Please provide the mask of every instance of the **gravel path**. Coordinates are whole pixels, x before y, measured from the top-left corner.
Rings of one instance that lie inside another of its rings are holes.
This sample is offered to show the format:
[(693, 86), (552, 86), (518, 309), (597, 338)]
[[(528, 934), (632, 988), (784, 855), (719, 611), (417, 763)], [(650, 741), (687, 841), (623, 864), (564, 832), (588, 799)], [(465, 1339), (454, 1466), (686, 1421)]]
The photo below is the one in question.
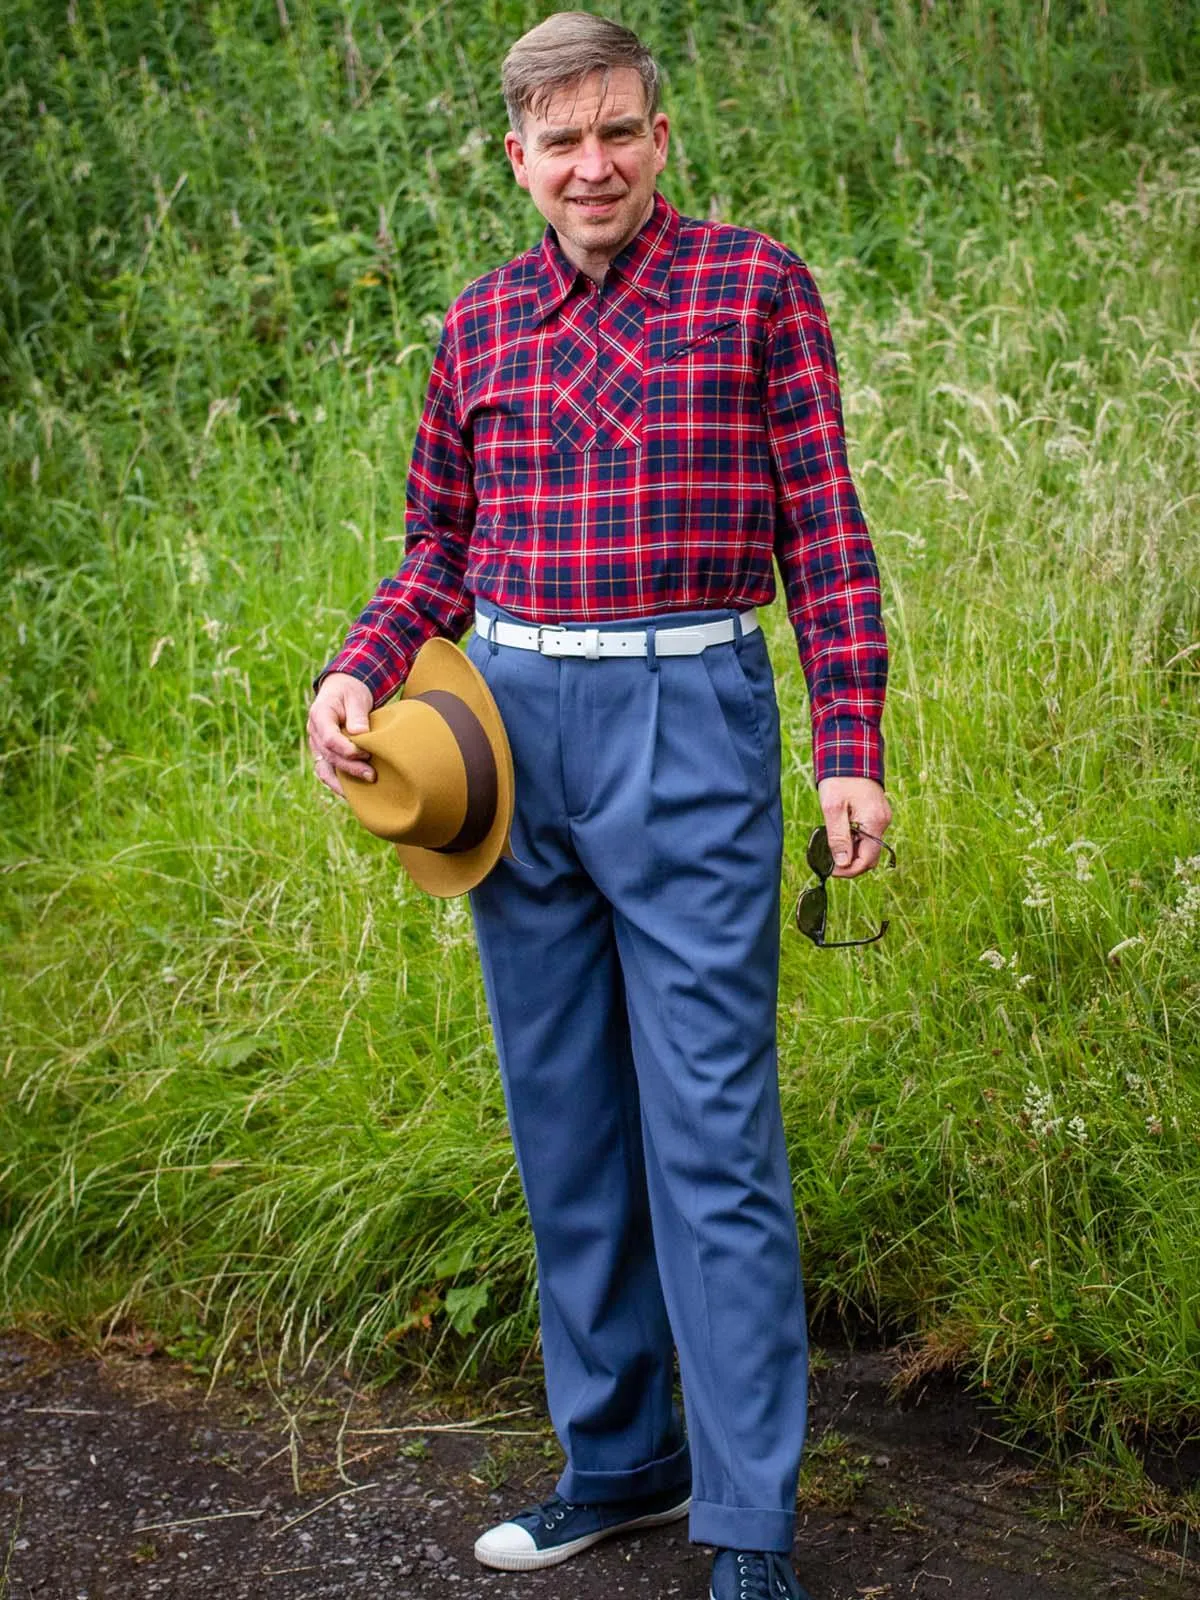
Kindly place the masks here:
[[(709, 1558), (676, 1528), (604, 1545), (563, 1567), (535, 1576), (494, 1575), (475, 1564), (470, 1549), (479, 1528), (550, 1491), (557, 1459), (540, 1414), (500, 1400), (490, 1410), (516, 1409), (487, 1432), (444, 1432), (450, 1413), (402, 1391), (364, 1396), (343, 1379), (329, 1378), (302, 1399), (228, 1385), (207, 1397), (203, 1382), (133, 1342), (100, 1358), (20, 1336), (0, 1336), (0, 1600), (193, 1600), (351, 1600), (360, 1594), (397, 1600), (497, 1600), (528, 1596), (581, 1600), (706, 1598)], [(1051, 1501), (1025, 1465), (985, 1438), (986, 1418), (947, 1385), (932, 1385), (918, 1404), (902, 1409), (887, 1399), (894, 1361), (886, 1351), (835, 1356), (814, 1381), (812, 1462), (803, 1485), (796, 1563), (815, 1600), (897, 1600), (970, 1596), (972, 1600), (1189, 1600), (1200, 1595), (1200, 1568), (1110, 1533), (1080, 1532), (1036, 1520)]]

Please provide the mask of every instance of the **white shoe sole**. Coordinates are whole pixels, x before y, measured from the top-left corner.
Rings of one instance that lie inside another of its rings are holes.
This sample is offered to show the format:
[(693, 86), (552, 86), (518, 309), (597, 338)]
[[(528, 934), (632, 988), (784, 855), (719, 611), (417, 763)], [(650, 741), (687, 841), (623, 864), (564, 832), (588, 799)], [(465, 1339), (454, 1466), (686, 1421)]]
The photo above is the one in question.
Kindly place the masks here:
[(590, 1533), (546, 1551), (533, 1550), (527, 1553), (490, 1551), (485, 1548), (487, 1535), (483, 1535), (473, 1547), (476, 1561), (493, 1569), (520, 1572), (544, 1569), (561, 1563), (604, 1539), (617, 1535), (667, 1524), (685, 1517), (691, 1508), (690, 1496), (678, 1505), (662, 1512), (650, 1514)]

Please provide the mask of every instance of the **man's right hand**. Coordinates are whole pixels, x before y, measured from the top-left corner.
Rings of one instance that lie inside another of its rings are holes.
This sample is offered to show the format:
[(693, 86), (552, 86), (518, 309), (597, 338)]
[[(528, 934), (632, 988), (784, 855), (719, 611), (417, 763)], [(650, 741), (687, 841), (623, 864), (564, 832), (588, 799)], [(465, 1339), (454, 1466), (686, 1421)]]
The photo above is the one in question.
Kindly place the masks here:
[(368, 757), (361, 753), (347, 735), (366, 733), (369, 727), (368, 717), (374, 703), (371, 691), (358, 679), (346, 673), (331, 673), (323, 681), (309, 711), (307, 730), (316, 775), (333, 793), (345, 797), (337, 775), (339, 771), (373, 782), (375, 774)]

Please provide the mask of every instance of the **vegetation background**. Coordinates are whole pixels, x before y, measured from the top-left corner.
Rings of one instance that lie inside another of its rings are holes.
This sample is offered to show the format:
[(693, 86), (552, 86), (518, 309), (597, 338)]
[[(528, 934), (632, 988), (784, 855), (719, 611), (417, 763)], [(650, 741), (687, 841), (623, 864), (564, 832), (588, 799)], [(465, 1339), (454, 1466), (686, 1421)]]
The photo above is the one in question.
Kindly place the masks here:
[[(0, 1315), (54, 1329), (154, 1328), (217, 1363), (256, 1339), (288, 1360), (321, 1353), (381, 1363), (516, 1363), (536, 1337), (532, 1263), (464, 905), (425, 900), (313, 782), (302, 737), (308, 680), (400, 549), (406, 457), (442, 312), (464, 282), (534, 241), (540, 224), (504, 169), (497, 66), (505, 45), (551, 7), (309, 0), (7, 0), (0, 18), (1, 579), (1, 758)], [(1197, 392), (1200, 375), (1200, 7), (1168, 0), (664, 4), (613, 7), (662, 53), (675, 139), (665, 190), (686, 212), (754, 225), (802, 250), (824, 290), (839, 350), (853, 463), (882, 561), (894, 665), (887, 726), (899, 872), (836, 900), (845, 919), (891, 916), (888, 940), (847, 958), (787, 943), (781, 1010), (784, 1092), (812, 1310), (911, 1336), (913, 1371), (953, 1365), (1058, 1448), (1068, 1482), (1163, 1527), (1200, 1516), (1197, 1493), (1173, 1497), (1145, 1475), (1139, 1445), (1200, 1431), (1200, 569)], [(790, 894), (806, 877), (802, 845), (815, 815), (802, 678), (778, 607), (769, 631), (785, 715)]]

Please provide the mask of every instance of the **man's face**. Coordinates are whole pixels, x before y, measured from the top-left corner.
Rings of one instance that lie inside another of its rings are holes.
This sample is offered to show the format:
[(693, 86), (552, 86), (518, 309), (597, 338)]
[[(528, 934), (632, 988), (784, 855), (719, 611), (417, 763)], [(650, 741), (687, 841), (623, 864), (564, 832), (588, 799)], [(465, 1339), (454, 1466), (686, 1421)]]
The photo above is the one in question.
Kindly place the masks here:
[(647, 117), (641, 80), (633, 67), (613, 69), (606, 87), (601, 73), (594, 73), (576, 85), (557, 91), (538, 117), (527, 110), (521, 134), (507, 134), (505, 145), (518, 184), (529, 192), (539, 212), (553, 226), (568, 260), (593, 276), (602, 276), (605, 267), (639, 231), (652, 209), (657, 175), (667, 163), (668, 121), (664, 114)]

